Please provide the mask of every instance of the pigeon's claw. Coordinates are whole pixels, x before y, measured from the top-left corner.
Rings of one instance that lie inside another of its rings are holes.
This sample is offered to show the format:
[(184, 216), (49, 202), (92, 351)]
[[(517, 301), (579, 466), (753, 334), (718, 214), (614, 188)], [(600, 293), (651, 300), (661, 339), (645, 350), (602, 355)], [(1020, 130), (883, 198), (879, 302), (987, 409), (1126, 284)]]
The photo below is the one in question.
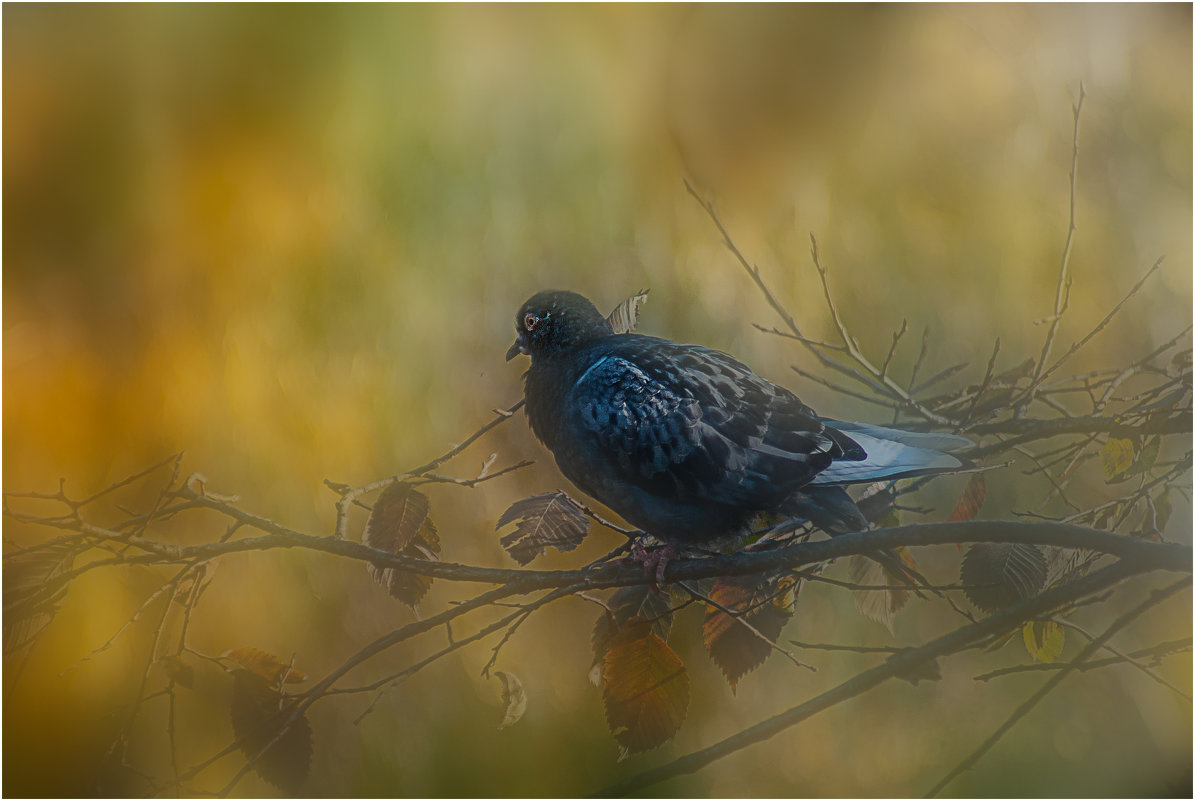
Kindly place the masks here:
[(645, 576), (651, 579), (651, 588), (655, 594), (661, 595), (660, 586), (664, 584), (664, 574), (669, 563), (677, 554), (676, 548), (669, 544), (650, 549), (645, 548), (642, 544), (636, 542), (632, 547), (630, 557), (631, 561), (644, 564)]

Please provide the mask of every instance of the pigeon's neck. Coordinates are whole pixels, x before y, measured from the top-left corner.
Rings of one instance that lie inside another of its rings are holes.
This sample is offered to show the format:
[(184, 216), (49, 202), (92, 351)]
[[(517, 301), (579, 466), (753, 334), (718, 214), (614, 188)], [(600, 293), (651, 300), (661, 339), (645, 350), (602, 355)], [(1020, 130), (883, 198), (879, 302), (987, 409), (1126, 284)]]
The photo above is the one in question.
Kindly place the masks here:
[(594, 359), (601, 357), (592, 352), (592, 342), (589, 346), (568, 349), (550, 355), (540, 354), (535, 356), (525, 378), (526, 409), (530, 425), (536, 436), (551, 449), (557, 438), (557, 430), (564, 420), (560, 410), (567, 395)]

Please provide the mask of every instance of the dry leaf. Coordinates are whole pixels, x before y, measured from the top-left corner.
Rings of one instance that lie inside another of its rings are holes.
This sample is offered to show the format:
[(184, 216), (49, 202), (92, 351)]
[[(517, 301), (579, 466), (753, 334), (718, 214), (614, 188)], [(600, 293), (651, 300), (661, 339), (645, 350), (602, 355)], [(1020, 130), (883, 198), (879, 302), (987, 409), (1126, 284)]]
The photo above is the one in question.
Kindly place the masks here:
[(507, 509), (497, 522), (496, 529), (517, 521), (515, 531), (501, 538), (500, 543), (519, 564), (526, 565), (543, 552), (549, 545), (561, 551), (574, 550), (588, 533), (588, 517), (562, 490), (534, 495), (516, 502)]
[(514, 674), (503, 671), (496, 671), (493, 675), (502, 683), (501, 700), (503, 708), (503, 718), (498, 726), (499, 730), (506, 728), (518, 722), (526, 711), (527, 703), (527, 697), (521, 681)]
[[(427, 497), (406, 482), (396, 482), (385, 489), (375, 503), (365, 528), (364, 543), (368, 546), (394, 554), (420, 559), (437, 559), (442, 549), (436, 529), (429, 516), (430, 505)], [(432, 577), (396, 568), (370, 565), (370, 574), (389, 591), (390, 595), (412, 607), (420, 602), (432, 584)]]
[(287, 793), (296, 794), (300, 791), (309, 772), (312, 752), (312, 739), (310, 725), (302, 713), (279, 738), (274, 740), (294, 709), (294, 701), (280, 693), (263, 676), (248, 670), (234, 670), (231, 703), (231, 719), (237, 744), (248, 759), (253, 759), (269, 745), (254, 764), (254, 769), (264, 779)]
[(600, 614), (595, 624), (591, 640), (594, 660), (589, 677), (594, 686), (601, 685), (603, 661), (612, 639), (625, 623), (632, 618), (642, 618), (650, 621), (652, 631), (663, 640), (667, 641), (671, 628), (673, 617), (668, 596), (655, 594), (647, 585), (634, 585), (617, 589), (606, 602), (607, 609)]
[(963, 558), (960, 581), (969, 587), (963, 591), (976, 607), (988, 612), (994, 612), (1038, 594), (1044, 588), (1047, 572), (1047, 560), (1041, 549), (1034, 545), (1018, 543), (978, 543), (971, 546)]
[(56, 579), (72, 569), (75, 559), (79, 552), (76, 545), (61, 543), (37, 548), (5, 559), (3, 567), (3, 650), (6, 655), (14, 653), (31, 644), (52, 619), (67, 591), (67, 583)]
[[(902, 589), (878, 590), (852, 590), (857, 609), (866, 616), (884, 625), (893, 634), (895, 615), (909, 600), (909, 591)], [(896, 574), (872, 558), (860, 555), (851, 557), (850, 566), (850, 576), (853, 583), (871, 586), (890, 586), (908, 583), (908, 577)], [(898, 558), (912, 569), (916, 570), (916, 562), (906, 548), (896, 548), (891, 551), (894, 558)]]
[[(773, 643), (777, 641), (784, 625), (792, 615), (791, 605), (786, 612), (784, 603), (777, 605), (773, 599), (786, 594), (795, 598), (795, 587), (790, 576), (782, 577), (790, 582), (786, 587), (779, 586), (780, 578), (774, 574), (770, 576), (747, 576), (719, 579), (708, 594), (711, 600), (727, 609), (743, 613), (740, 617)], [(759, 667), (773, 651), (772, 646), (733, 616), (707, 603), (703, 631), (703, 638), (708, 652), (725, 676), (734, 692), (740, 679), (747, 673)]]
[(986, 480), (983, 473), (975, 473), (971, 477), (967, 485), (956, 502), (946, 522), (963, 522), (972, 520), (976, 518), (986, 498)]
[(621, 748), (620, 759), (630, 754), (657, 747), (674, 736), (684, 719), (690, 699), (690, 680), (683, 662), (669, 646), (651, 630), (651, 623), (641, 619), (632, 619), (625, 624), (612, 640), (603, 666), (604, 684), (603, 698), (608, 726)]
[(234, 662), (240, 668), (263, 678), (270, 686), (279, 687), (284, 677), (287, 683), (298, 683), (306, 680), (307, 676), (304, 672), (292, 668), (277, 657), (267, 652), (255, 648), (242, 646), (227, 651), (221, 656)]
[(650, 290), (645, 289), (621, 302), (610, 314), (607, 319), (616, 334), (623, 334), (632, 332), (637, 324), (640, 308), (645, 301)]

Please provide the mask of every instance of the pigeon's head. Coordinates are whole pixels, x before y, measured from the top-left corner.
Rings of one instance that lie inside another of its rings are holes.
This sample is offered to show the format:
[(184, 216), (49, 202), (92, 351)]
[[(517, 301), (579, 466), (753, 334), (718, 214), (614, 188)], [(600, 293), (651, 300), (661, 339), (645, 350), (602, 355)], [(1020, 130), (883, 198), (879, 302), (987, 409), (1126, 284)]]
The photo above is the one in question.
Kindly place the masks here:
[(579, 294), (568, 291), (542, 291), (528, 299), (518, 311), (515, 322), (517, 338), (507, 353), (507, 362), (520, 353), (531, 355), (533, 359), (539, 357), (550, 357), (595, 339), (611, 335), (614, 331), (607, 320), (588, 299)]

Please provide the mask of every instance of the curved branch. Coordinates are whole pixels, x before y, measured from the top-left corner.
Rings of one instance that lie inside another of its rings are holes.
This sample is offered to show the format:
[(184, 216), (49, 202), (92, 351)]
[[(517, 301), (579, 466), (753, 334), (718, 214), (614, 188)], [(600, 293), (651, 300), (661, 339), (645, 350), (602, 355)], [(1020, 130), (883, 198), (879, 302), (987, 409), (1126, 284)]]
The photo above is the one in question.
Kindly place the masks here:
[(1133, 575), (1152, 569), (1132, 560), (1125, 559), (1061, 587), (1054, 588), (982, 620), (959, 628), (924, 645), (894, 654), (882, 664), (858, 674), (828, 691), (712, 745), (659, 766), (633, 775), (596, 793), (596, 797), (621, 797), (679, 775), (693, 773), (716, 760), (773, 736), (837, 704), (859, 695), (892, 678), (908, 674), (939, 657), (955, 652), (981, 639), (1014, 629), (1024, 620), (1066, 603), (1107, 588)]
[[(973, 521), (916, 524), (849, 534), (822, 541), (800, 543), (776, 549), (670, 562), (663, 577), (668, 581), (749, 574), (771, 570), (796, 568), (807, 564), (903, 546), (921, 546), (979, 542), (1013, 542), (1085, 549), (1124, 558), (1135, 558), (1156, 569), (1191, 570), (1192, 547), (1177, 543), (1153, 542), (1060, 522)], [(576, 585), (580, 590), (641, 584), (647, 582), (640, 565), (615, 563), (577, 570), (537, 570), (490, 568), (397, 555), (345, 539), (307, 535), (243, 511), (224, 502), (197, 496), (204, 506), (223, 511), (238, 520), (268, 532), (263, 536), (188, 546), (168, 545), (137, 537), (125, 537), (123, 541), (150, 552), (150, 557), (125, 557), (127, 562), (169, 564), (242, 552), (299, 547), (446, 580), (508, 585), (514, 583), (521, 592)], [(91, 567), (87, 565), (61, 575), (66, 582)], [(105, 566), (120, 560), (103, 560)], [(91, 533), (104, 530), (90, 526)]]
[(1187, 577), (1163, 589), (1152, 592), (1148, 598), (1116, 619), (1102, 634), (1091, 641), (1060, 671), (1052, 676), (1032, 696), (1019, 706), (1001, 726), (983, 744), (960, 763), (928, 792), (927, 796), (934, 797), (954, 779), (972, 766), (1009, 730), (1043, 698), (1067, 676), (1085, 663), (1116, 633), (1142, 614), (1175, 593), (1191, 587), (1191, 578)]

